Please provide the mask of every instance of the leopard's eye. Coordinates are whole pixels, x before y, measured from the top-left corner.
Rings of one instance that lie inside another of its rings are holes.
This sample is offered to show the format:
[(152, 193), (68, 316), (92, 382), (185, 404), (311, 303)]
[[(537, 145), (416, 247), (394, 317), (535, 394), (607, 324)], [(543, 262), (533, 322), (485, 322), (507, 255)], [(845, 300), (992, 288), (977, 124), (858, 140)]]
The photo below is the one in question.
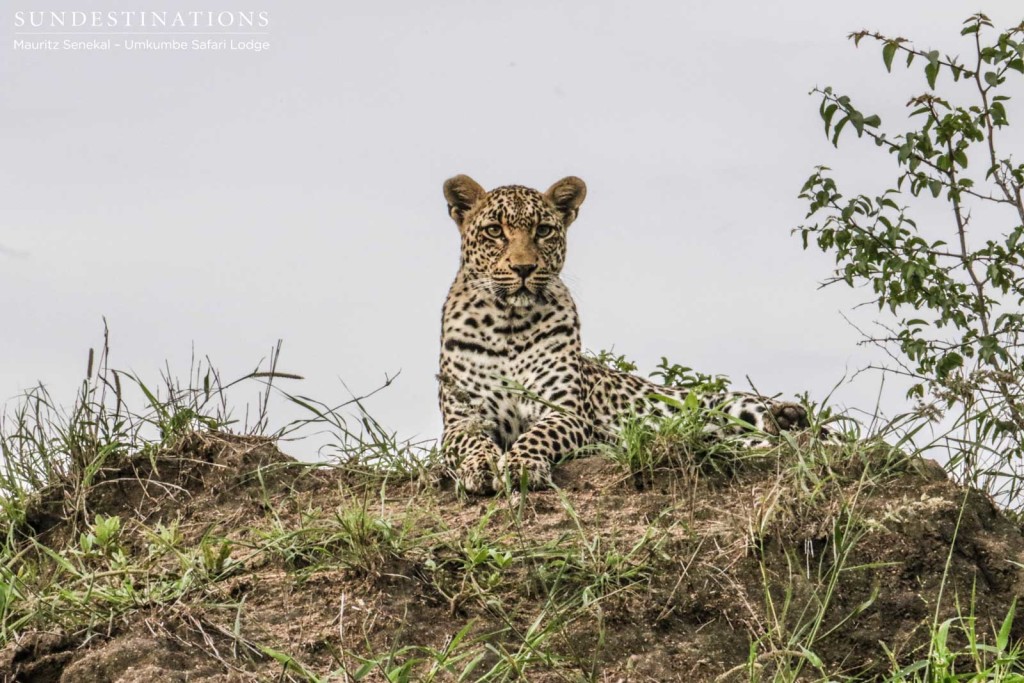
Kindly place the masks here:
[(503, 236), (503, 231), (500, 225), (492, 224), (493, 225), (484, 226), (482, 229), (485, 234), (489, 237), (494, 238), (499, 238)]
[(550, 235), (554, 232), (555, 228), (551, 225), (545, 224), (541, 224), (536, 227), (535, 233), (536, 238), (542, 238), (546, 237)]

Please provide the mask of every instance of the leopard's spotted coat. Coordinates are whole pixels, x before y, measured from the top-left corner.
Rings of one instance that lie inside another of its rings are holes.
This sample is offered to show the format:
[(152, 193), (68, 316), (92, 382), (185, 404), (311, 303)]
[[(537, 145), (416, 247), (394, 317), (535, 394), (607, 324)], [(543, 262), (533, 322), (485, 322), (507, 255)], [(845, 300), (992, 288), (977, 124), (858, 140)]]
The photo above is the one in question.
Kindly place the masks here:
[[(462, 239), (460, 268), (443, 307), (439, 385), (439, 398), (445, 427), (441, 445), (446, 465), (468, 492), (487, 493), (525, 475), (531, 487), (544, 487), (549, 483), (551, 463), (580, 452), (582, 448), (614, 433), (617, 419), (626, 411), (667, 413), (671, 408), (648, 397), (654, 393), (682, 399), (686, 390), (662, 387), (644, 379), (604, 367), (582, 355), (580, 322), (572, 296), (559, 277), (566, 254), (566, 230), (575, 219), (587, 191), (582, 180), (566, 177), (543, 193), (523, 186), (503, 186), (488, 192), (468, 176), (457, 176), (445, 182), (444, 193)], [(723, 394), (703, 397), (704, 404), (724, 404), (723, 410), (768, 434), (807, 427), (807, 416), (802, 407), (749, 394)]]

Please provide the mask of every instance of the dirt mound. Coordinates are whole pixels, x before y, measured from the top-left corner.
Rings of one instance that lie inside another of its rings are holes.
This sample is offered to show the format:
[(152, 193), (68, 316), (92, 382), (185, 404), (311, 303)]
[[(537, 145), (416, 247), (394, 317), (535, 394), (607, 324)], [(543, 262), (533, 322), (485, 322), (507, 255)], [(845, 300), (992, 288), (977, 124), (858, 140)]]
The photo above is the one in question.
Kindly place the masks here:
[[(18, 632), (0, 652), (2, 681), (93, 681), (404, 680), (657, 681), (769, 678), (782, 670), (797, 677), (873, 676), (925, 658), (933, 626), (951, 618), (950, 647), (965, 641), (965, 628), (991, 642), (1024, 586), (1024, 534), (984, 496), (949, 483), (938, 466), (878, 448), (843, 452), (781, 452), (743, 459), (726, 473), (700, 466), (635, 477), (602, 456), (576, 460), (556, 468), (557, 490), (472, 499), (427, 480), (391, 479), (377, 471), (298, 464), (265, 439), (194, 433), (168, 448), (109, 465), (85, 486), (42, 492), (17, 531), (23, 550), (12, 587), (22, 599), (5, 603)], [(1024, 637), (1024, 618), (1010, 623), (1012, 639)]]
[(26, 530), (38, 537), (66, 533), (75, 526), (68, 522), (93, 514), (124, 515), (142, 522), (163, 521), (183, 509), (210, 516), (211, 521), (217, 519), (216, 509), (239, 491), (251, 489), (251, 477), (276, 478), (283, 466), (294, 463), (293, 459), (279, 452), (269, 439), (216, 434), (189, 433), (181, 438), (172, 447), (107, 463), (89, 482), (73, 482), (41, 491), (26, 509), (24, 520)]

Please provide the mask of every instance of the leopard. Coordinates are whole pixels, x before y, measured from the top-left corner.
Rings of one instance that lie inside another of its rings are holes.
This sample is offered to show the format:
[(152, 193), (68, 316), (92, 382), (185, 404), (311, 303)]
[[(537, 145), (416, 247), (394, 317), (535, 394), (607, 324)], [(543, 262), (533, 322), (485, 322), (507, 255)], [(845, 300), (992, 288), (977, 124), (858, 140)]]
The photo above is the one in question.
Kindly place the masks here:
[[(678, 410), (691, 389), (661, 384), (608, 366), (585, 353), (581, 343), (581, 321), (573, 298), (561, 275), (567, 252), (567, 231), (575, 222), (588, 190), (579, 177), (565, 176), (543, 192), (520, 185), (504, 185), (488, 191), (467, 175), (456, 175), (442, 185), (450, 217), (458, 227), (461, 243), (459, 268), (442, 307), (438, 391), (443, 427), (440, 449), (444, 472), (469, 494), (485, 495), (526, 485), (530, 490), (552, 487), (552, 466), (615, 439), (625, 415), (667, 416)], [(743, 445), (753, 448), (769, 447), (783, 432), (809, 429), (808, 411), (801, 405), (753, 393), (724, 391), (698, 393), (701, 408), (718, 410), (719, 422), (709, 428), (724, 437), (748, 435)]]

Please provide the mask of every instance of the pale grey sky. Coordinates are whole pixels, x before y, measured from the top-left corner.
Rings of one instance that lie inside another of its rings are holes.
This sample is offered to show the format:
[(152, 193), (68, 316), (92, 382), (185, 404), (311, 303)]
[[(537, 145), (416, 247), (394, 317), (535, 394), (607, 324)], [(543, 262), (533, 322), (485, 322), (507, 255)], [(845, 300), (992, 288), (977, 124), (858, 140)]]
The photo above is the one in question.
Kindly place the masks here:
[[(0, 13), (0, 300), (4, 329), (0, 346), (0, 403), (40, 381), (68, 402), (84, 370), (87, 349), (100, 343), (104, 315), (112, 329), (113, 365), (155, 380), (165, 360), (184, 376), (194, 346), (230, 378), (251, 369), (279, 337), (284, 339), (283, 369), (308, 377), (294, 390), (332, 402), (346, 397), (338, 378), (360, 392), (401, 369), (397, 385), (368, 404), (379, 418), (405, 436), (435, 437), (440, 427), (434, 384), (440, 307), (457, 265), (458, 236), (446, 213), (440, 184), (454, 173), (468, 173), (487, 187), (513, 183), (544, 187), (570, 173), (588, 182), (588, 198), (572, 231), (565, 276), (579, 303), (588, 348), (614, 347), (650, 370), (661, 355), (706, 371), (751, 378), (765, 391), (826, 393), (842, 376), (876, 357), (855, 346), (858, 336), (839, 314), (867, 296), (839, 288), (815, 289), (829, 273), (830, 258), (802, 250), (790, 233), (806, 210), (795, 194), (816, 163), (837, 167), (854, 190), (877, 191), (893, 166), (870, 145), (847, 141), (837, 153), (824, 140), (811, 87), (832, 84), (887, 120), (901, 115), (907, 93), (924, 90), (919, 74), (886, 77), (877, 46), (854, 47), (845, 34), (864, 27), (901, 35), (946, 52), (966, 51), (959, 22), (981, 7), (1002, 27), (1022, 19), (1016, 0), (971, 4), (958, 0), (734, 2), (265, 2), (256, 6), (234, 0), (196, 9), (269, 11), (271, 49), (263, 53), (14, 51), (14, 11), (69, 8), (16, 1)], [(873, 377), (837, 391), (839, 402), (872, 409), (879, 383)], [(162, 10), (168, 5), (108, 1), (74, 3), (88, 10)], [(900, 410), (901, 392), (890, 391), (884, 405)]]

